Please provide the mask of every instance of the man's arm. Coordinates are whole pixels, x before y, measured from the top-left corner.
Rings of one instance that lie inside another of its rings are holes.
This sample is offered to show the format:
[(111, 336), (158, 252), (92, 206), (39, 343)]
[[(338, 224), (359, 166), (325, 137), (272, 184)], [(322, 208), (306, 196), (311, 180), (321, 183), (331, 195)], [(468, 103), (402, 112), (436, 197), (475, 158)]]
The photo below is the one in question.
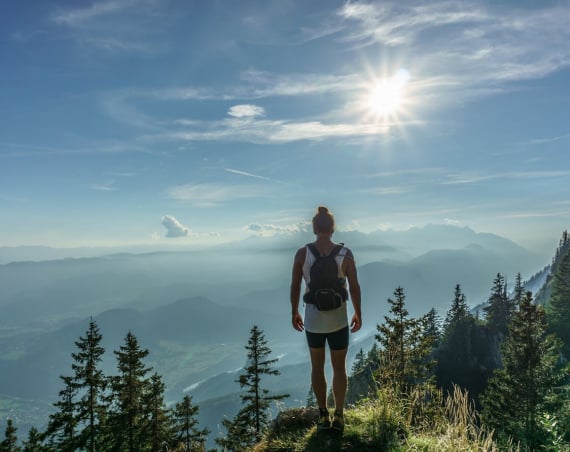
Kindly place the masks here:
[(302, 277), (302, 271), (306, 252), (304, 248), (300, 248), (296, 253), (293, 265), (290, 292), (290, 297), (292, 316), (292, 324), (294, 329), (298, 331), (303, 331), (304, 329), (303, 319), (299, 312), (299, 308)]
[(356, 266), (352, 253), (346, 255), (346, 257), (343, 262), (345, 266), (344, 271), (348, 281), (350, 296), (354, 310), (354, 314), (351, 321), (351, 332), (359, 331), (362, 325), (361, 304), (361, 289), (358, 280)]

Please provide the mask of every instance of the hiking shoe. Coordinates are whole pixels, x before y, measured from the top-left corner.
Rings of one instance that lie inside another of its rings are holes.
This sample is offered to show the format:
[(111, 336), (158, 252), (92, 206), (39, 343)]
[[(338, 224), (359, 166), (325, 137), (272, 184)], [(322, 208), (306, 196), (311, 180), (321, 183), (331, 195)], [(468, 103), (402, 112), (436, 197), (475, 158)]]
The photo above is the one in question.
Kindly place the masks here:
[(319, 418), (317, 424), (317, 429), (320, 430), (325, 430), (330, 429), (331, 426), (330, 417), (329, 413), (327, 409), (319, 409)]
[(333, 418), (333, 420), (331, 425), (333, 429), (342, 432), (344, 429), (344, 417), (342, 412), (335, 411)]

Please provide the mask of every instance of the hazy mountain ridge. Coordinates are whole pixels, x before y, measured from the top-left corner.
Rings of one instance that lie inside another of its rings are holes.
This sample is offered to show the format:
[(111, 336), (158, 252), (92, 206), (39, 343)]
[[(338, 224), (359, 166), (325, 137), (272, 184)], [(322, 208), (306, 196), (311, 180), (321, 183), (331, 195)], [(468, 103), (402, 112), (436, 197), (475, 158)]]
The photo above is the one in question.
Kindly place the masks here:
[[(255, 235), (243, 240), (209, 247), (173, 244), (102, 247), (57, 248), (46, 246), (0, 246), (0, 265), (16, 262), (35, 262), (60, 260), (68, 258), (89, 258), (128, 254), (133, 255), (160, 253), (203, 253), (220, 251), (227, 253), (250, 251), (293, 251), (304, 244), (314, 240), (313, 234), (307, 230), (293, 233), (265, 237)], [(488, 232), (476, 232), (467, 226), (463, 227), (441, 224), (429, 224), (421, 227), (414, 227), (404, 230), (379, 230), (366, 233), (358, 231), (336, 231), (335, 240), (345, 243), (355, 250), (365, 250), (373, 247), (387, 253), (400, 253), (404, 256), (413, 257), (424, 253), (431, 249), (454, 249), (463, 248), (471, 242), (492, 248), (498, 246), (505, 251), (508, 246), (511, 252), (516, 250), (529, 252), (522, 247), (509, 239)]]
[[(145, 312), (139, 312), (132, 309), (113, 309), (95, 317), (104, 337), (104, 345), (107, 350), (107, 366), (112, 369), (114, 363), (112, 350), (118, 349), (128, 331), (132, 331), (139, 339), (142, 345), (152, 351), (151, 360), (156, 362), (162, 360), (161, 353), (169, 353), (160, 349), (170, 342), (182, 347), (186, 346), (219, 347), (244, 343), (247, 339), (248, 329), (255, 323), (265, 325), (269, 324), (269, 314), (255, 313), (247, 309), (238, 307), (232, 308), (224, 307), (200, 297), (183, 300)], [(87, 318), (72, 323), (55, 331), (43, 334), (31, 334), (26, 337), (16, 337), (17, 346), (8, 339), (3, 339), (0, 343), (0, 372), (3, 376), (3, 386), (2, 391), (5, 395), (49, 399), (59, 385), (58, 375), (69, 371), (71, 363), (70, 355), (74, 348), (74, 342), (85, 332), (88, 322)], [(218, 371), (241, 365), (243, 361), (242, 356), (233, 360), (227, 356)], [(272, 336), (278, 340), (289, 330), (288, 324), (272, 328)], [(202, 375), (198, 374), (195, 378), (202, 378), (217, 371), (215, 365), (205, 370), (206, 374)], [(193, 374), (191, 361), (186, 374)], [(13, 350), (17, 347), (21, 352), (14, 356)], [(183, 351), (177, 355), (184, 355)]]
[[(204, 413), (219, 423), (223, 414), (213, 407), (237, 407), (235, 376), (226, 373), (243, 365), (248, 331), (254, 323), (265, 331), (275, 356), (284, 355), (278, 364), (284, 375), (276, 379), (276, 390), (287, 390), (303, 401), (308, 391), (308, 379), (303, 377), (307, 364), (306, 346), (303, 334), (297, 334), (290, 328), (289, 282), (294, 250), (312, 238), (298, 233), (286, 244), (259, 237), (233, 246), (205, 251), (170, 251), (75, 258), (38, 262), (20, 262), (0, 265), (0, 310), (0, 372), (3, 376), (5, 394), (28, 401), (31, 410), (36, 401), (54, 402), (60, 387), (59, 374), (69, 374), (74, 343), (85, 331), (90, 315), (99, 323), (107, 351), (104, 364), (107, 374), (114, 374), (115, 361), (112, 351), (118, 349), (129, 329), (138, 337), (142, 346), (150, 350), (149, 361), (167, 382), (167, 400), (179, 400), (185, 389), (196, 385), (190, 392), (204, 403)], [(459, 282), (471, 306), (487, 299), (495, 274), (501, 272), (512, 282), (516, 273), (531, 274), (543, 267), (541, 259), (510, 241), (497, 236), (474, 233), (471, 229), (443, 226), (432, 228), (432, 240), (425, 229), (399, 232), (365, 243), (373, 234), (335, 233), (335, 239), (344, 242), (355, 251), (363, 294), (364, 327), (358, 338), (372, 334), (388, 308), (386, 300), (398, 285), (404, 288), (410, 315), (422, 315), (434, 305), (443, 316), (453, 297), (453, 287)], [(222, 387), (227, 384), (226, 396), (213, 397)], [(448, 248), (434, 249), (446, 241)], [(414, 254), (421, 248), (431, 248), (422, 253)], [(210, 378), (216, 378), (213, 392)]]

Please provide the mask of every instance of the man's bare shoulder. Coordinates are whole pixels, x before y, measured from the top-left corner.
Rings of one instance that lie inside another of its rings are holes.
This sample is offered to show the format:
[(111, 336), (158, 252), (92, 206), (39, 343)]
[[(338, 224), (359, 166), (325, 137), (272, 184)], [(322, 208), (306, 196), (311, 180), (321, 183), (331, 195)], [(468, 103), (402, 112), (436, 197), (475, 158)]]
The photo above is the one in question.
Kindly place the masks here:
[(345, 246), (346, 247), (344, 247), (346, 251), (345, 252), (345, 257), (350, 259), (354, 261), (355, 260), (354, 255), (351, 249)]
[(295, 261), (299, 260), (303, 260), (304, 261), (306, 254), (306, 246), (303, 246), (296, 251), (295, 257)]

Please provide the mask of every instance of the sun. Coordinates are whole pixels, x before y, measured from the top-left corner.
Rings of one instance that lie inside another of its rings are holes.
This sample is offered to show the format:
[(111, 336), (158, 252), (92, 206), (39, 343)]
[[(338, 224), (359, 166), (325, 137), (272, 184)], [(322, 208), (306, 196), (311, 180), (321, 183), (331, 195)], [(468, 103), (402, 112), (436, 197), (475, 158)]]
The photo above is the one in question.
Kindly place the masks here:
[(376, 79), (370, 84), (366, 100), (367, 108), (370, 114), (378, 118), (384, 118), (396, 116), (402, 108), (405, 101), (405, 95), (406, 85), (410, 77), (408, 71), (401, 69), (392, 76), (380, 79)]

